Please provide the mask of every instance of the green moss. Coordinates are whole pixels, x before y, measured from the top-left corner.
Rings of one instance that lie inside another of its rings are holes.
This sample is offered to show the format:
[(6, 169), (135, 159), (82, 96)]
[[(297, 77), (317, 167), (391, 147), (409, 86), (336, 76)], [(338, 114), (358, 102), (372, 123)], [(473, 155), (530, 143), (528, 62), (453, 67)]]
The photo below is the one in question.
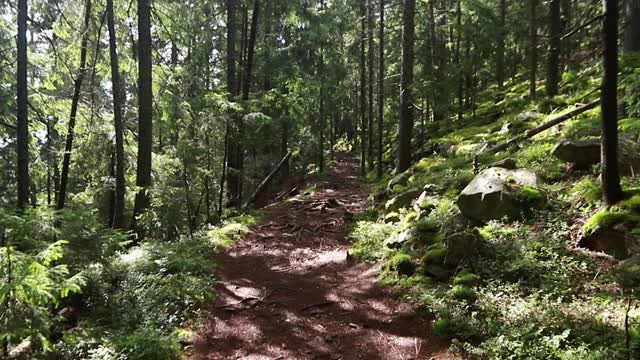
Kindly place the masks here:
[(636, 213), (640, 214), (640, 195), (635, 195), (633, 196), (627, 200), (623, 201), (622, 206), (624, 208), (635, 213)]
[(433, 322), (432, 331), (435, 336), (445, 339), (449, 339), (455, 336), (455, 327), (450, 319), (445, 317), (446, 318), (441, 318)]
[(599, 211), (588, 220), (583, 227), (583, 232), (586, 236), (592, 234), (598, 230), (604, 228), (610, 228), (618, 224), (626, 223), (634, 220), (634, 216), (631, 211), (615, 206), (608, 209), (604, 209)]
[(428, 248), (426, 253), (421, 260), (421, 264), (424, 265), (435, 264), (439, 265), (443, 264), (448, 254), (448, 251), (444, 244), (438, 244), (440, 243), (432, 245)]
[(389, 268), (398, 272), (399, 274), (409, 276), (413, 275), (415, 271), (416, 265), (415, 265), (411, 256), (405, 253), (399, 252), (390, 259), (388, 263)]
[(566, 100), (561, 96), (557, 96), (552, 98), (547, 98), (540, 101), (537, 107), (538, 111), (542, 113), (550, 113), (553, 111), (566, 106), (567, 104)]
[(471, 288), (464, 285), (457, 285), (452, 288), (451, 293), (452, 298), (457, 300), (464, 301), (471, 303), (476, 301), (478, 297), (475, 291)]
[(480, 281), (480, 276), (477, 275), (467, 270), (464, 270), (458, 274), (453, 280), (453, 284), (455, 285), (459, 285), (470, 286), (477, 285)]
[(538, 189), (527, 185), (523, 187), (518, 194), (518, 200), (523, 203), (530, 205), (538, 203), (544, 200), (544, 194)]

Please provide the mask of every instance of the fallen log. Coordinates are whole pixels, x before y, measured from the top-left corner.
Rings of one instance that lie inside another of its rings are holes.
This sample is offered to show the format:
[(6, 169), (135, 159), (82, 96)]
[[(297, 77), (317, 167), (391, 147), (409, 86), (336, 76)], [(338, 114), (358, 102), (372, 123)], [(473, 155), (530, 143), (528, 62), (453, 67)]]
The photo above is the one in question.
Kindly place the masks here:
[(284, 165), (288, 162), (293, 153), (289, 152), (285, 156), (279, 163), (267, 176), (261, 183), (258, 187), (253, 194), (242, 207), (244, 209), (248, 208), (262, 193)]
[(484, 151), (482, 154), (492, 154), (507, 149), (512, 145), (532, 137), (557, 125), (564, 122), (589, 110), (596, 108), (600, 103), (599, 97), (598, 99), (583, 105), (535, 128), (524, 132), (524, 133), (511, 139), (504, 143), (495, 146)]

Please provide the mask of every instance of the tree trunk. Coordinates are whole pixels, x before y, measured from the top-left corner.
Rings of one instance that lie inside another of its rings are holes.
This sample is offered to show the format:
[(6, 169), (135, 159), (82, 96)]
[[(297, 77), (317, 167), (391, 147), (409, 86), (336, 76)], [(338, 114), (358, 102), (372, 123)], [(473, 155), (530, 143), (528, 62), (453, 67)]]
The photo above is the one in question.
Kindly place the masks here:
[[(237, 33), (236, 24), (236, 0), (226, 0), (227, 24), (227, 56), (226, 73), (227, 77), (226, 82), (229, 101), (233, 101), (238, 94), (238, 89), (236, 69), (237, 59), (236, 44), (237, 42), (236, 37)], [(234, 153), (234, 145), (229, 144), (228, 139), (234, 132), (230, 123), (235, 119), (235, 114), (230, 110), (229, 115), (230, 119), (226, 119), (223, 170), (223, 177), (221, 183), (219, 198), (219, 206), (218, 213), (220, 218), (222, 214), (222, 209), (225, 178), (228, 184), (228, 196), (229, 200), (237, 198), (237, 178), (236, 174), (231, 174), (227, 168), (235, 166)]]
[[(464, 108), (463, 99), (463, 68), (461, 62), (462, 31), (462, 17), (461, 0), (457, 0), (456, 15), (457, 19), (456, 24), (457, 32), (455, 56), (457, 92), (457, 97), (458, 105), (457, 103), (458, 120), (462, 120)], [(502, 35), (502, 62), (504, 62), (504, 35)], [(504, 74), (504, 67), (502, 64), (502, 73), (501, 75), (500, 86), (502, 89), (503, 83), (502, 85)], [(503, 19), (503, 28), (504, 26), (504, 17)]]
[(28, 113), (28, 83), (27, 70), (28, 66), (27, 51), (27, 27), (28, 11), (27, 0), (18, 0), (18, 23), (17, 46), (17, 173), (17, 204), (18, 208), (23, 209), (29, 205), (30, 188), (29, 157), (29, 136)]
[(138, 235), (139, 239), (144, 237), (142, 230), (137, 223), (137, 218), (150, 206), (150, 196), (148, 192), (152, 184), (151, 172), (152, 166), (153, 124), (152, 118), (153, 114), (152, 81), (152, 52), (151, 27), (151, 9), (150, 0), (138, 0), (138, 72), (138, 101), (139, 105), (138, 136), (138, 150), (136, 184), (138, 191), (136, 195), (133, 212), (132, 227)]
[(374, 81), (375, 83), (374, 74), (374, 43), (373, 39), (374, 29), (374, 15), (373, 0), (367, 0), (367, 18), (368, 54), (368, 126), (369, 130), (368, 137), (368, 163), (369, 171), (374, 170), (374, 122), (373, 118), (374, 110)]
[(383, 166), (382, 162), (383, 158), (383, 138), (384, 116), (384, 87), (385, 65), (385, 0), (380, 0), (379, 9), (380, 13), (379, 28), (379, 58), (378, 91), (378, 123), (377, 156), (377, 177), (380, 178), (383, 176)]
[(124, 215), (125, 205), (125, 193), (126, 189), (125, 176), (124, 151), (124, 127), (122, 107), (123, 97), (119, 68), (119, 62), (117, 50), (117, 42), (115, 28), (113, 0), (107, 0), (107, 19), (109, 36), (110, 54), (111, 74), (112, 82), (114, 117), (115, 141), (115, 196), (113, 220), (113, 227), (123, 229), (125, 225)]
[[(498, 85), (501, 89), (504, 87), (505, 61), (505, 48), (506, 26), (506, 20), (507, 4), (506, 0), (500, 0), (500, 13), (499, 17), (500, 21), (499, 28), (499, 36), (497, 41), (496, 60), (496, 76)], [(458, 6), (460, 5), (458, 1)]]
[(398, 141), (398, 160), (396, 169), (396, 173), (401, 173), (408, 169), (411, 164), (411, 144), (414, 118), (413, 109), (412, 87), (413, 79), (414, 56), (415, 18), (415, 0), (404, 0), (403, 7), (402, 58), (401, 83), (400, 106), (400, 119)]
[(367, 128), (367, 119), (366, 79), (366, 68), (365, 61), (366, 57), (365, 53), (366, 31), (366, 20), (367, 18), (365, 2), (364, 0), (360, 0), (361, 31), (360, 48), (360, 107), (361, 129), (361, 173), (364, 177), (366, 173), (367, 138), (366, 140)]
[(546, 97), (552, 97), (558, 95), (558, 86), (560, 79), (559, 69), (560, 61), (561, 33), (562, 27), (560, 9), (560, 0), (552, 0), (550, 4), (549, 15), (550, 36), (547, 62)]
[(65, 206), (67, 185), (69, 175), (72, 151), (73, 151), (73, 143), (75, 135), (75, 129), (77, 113), (82, 85), (86, 72), (87, 45), (89, 34), (89, 26), (91, 14), (91, 0), (86, 0), (85, 5), (84, 23), (82, 32), (81, 49), (79, 71), (74, 83), (74, 90), (70, 112), (70, 118), (69, 120), (62, 166), (58, 200), (56, 210), (62, 210)]
[(530, 89), (529, 94), (532, 99), (536, 97), (537, 81), (536, 76), (538, 64), (537, 59), (537, 49), (538, 45), (537, 32), (537, 25), (536, 12), (537, 4), (538, 0), (529, 0), (529, 59), (530, 57), (529, 71)]
[(626, 0), (626, 15), (627, 21), (624, 38), (624, 52), (636, 52), (640, 51), (640, 0)]
[(604, 72), (602, 91), (602, 126), (603, 130), (602, 137), (602, 158), (601, 162), (603, 198), (606, 205), (611, 206), (622, 200), (622, 193), (618, 165), (617, 85), (618, 61), (618, 0), (604, 0), (603, 40), (604, 50), (603, 56)]

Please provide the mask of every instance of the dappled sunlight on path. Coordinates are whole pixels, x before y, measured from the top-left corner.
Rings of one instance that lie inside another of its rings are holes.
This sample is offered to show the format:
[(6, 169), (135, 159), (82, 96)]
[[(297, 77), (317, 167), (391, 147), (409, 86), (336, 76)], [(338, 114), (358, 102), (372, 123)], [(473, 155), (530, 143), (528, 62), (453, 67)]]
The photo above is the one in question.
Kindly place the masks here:
[(319, 182), (313, 194), (284, 201), (268, 208), (263, 223), (254, 227), (253, 232), (221, 258), (220, 281), (217, 300), (208, 319), (200, 330), (190, 359), (325, 359), (330, 360), (381, 359), (453, 359), (446, 349), (446, 345), (430, 337), (429, 319), (414, 312), (412, 306), (398, 301), (387, 289), (377, 284), (377, 272), (364, 265), (354, 264), (348, 257), (349, 244), (346, 238), (345, 216), (364, 210), (368, 191), (358, 180), (357, 161), (348, 158), (341, 160), (325, 181)]

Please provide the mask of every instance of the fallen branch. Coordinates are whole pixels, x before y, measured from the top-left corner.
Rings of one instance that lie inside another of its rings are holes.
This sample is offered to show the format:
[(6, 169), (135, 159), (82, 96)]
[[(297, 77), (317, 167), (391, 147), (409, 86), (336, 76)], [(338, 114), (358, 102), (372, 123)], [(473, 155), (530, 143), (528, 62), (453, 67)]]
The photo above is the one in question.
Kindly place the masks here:
[(600, 98), (582, 106), (581, 106), (535, 128), (530, 130), (525, 131), (522, 135), (517, 136), (504, 143), (495, 146), (483, 152), (482, 154), (490, 154), (505, 150), (517, 143), (532, 137), (555, 126), (596, 107), (600, 104)]
[(285, 156), (280, 162), (268, 175), (262, 182), (258, 187), (253, 194), (249, 199), (242, 207), (244, 209), (248, 208), (260, 195), (272, 180), (275, 176), (288, 161), (291, 158), (292, 154), (290, 151)]

